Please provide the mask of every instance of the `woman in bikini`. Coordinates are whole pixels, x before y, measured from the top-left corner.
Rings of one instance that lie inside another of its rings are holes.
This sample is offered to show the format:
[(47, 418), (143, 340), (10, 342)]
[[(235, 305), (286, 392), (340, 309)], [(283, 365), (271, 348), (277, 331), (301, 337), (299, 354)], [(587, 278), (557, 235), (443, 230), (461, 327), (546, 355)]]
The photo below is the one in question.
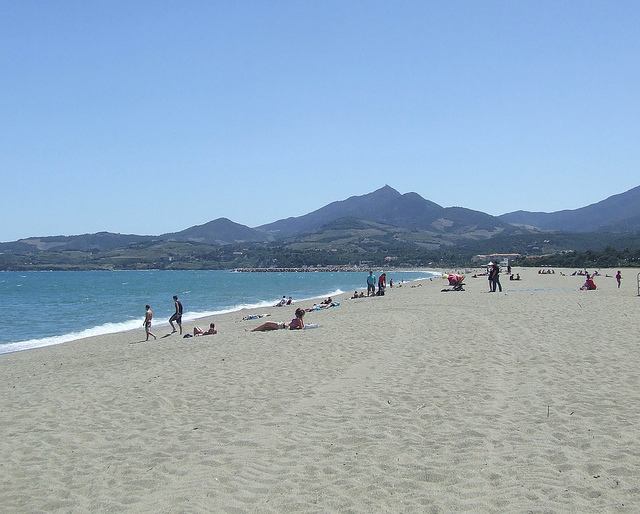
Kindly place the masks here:
[(268, 321), (252, 329), (246, 329), (244, 330), (250, 332), (261, 331), (265, 331), (283, 329), (288, 328), (292, 330), (300, 329), (304, 329), (304, 323), (303, 318), (305, 313), (304, 309), (298, 308), (295, 312), (295, 318), (290, 322), (278, 322)]

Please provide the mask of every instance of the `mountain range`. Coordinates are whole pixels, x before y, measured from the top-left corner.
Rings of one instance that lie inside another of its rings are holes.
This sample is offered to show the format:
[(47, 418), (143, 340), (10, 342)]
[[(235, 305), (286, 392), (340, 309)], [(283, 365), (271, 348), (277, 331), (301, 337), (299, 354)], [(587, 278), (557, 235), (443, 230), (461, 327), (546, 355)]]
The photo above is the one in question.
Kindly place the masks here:
[(354, 240), (374, 233), (399, 243), (410, 242), (434, 248), (444, 245), (454, 245), (466, 240), (483, 240), (495, 237), (543, 231), (576, 233), (595, 232), (640, 232), (640, 186), (585, 207), (549, 213), (518, 211), (497, 216), (461, 207), (443, 207), (413, 192), (402, 194), (387, 185), (370, 193), (334, 202), (302, 216), (287, 218), (253, 228), (236, 223), (226, 218), (221, 218), (177, 232), (154, 236), (117, 234), (106, 232), (73, 236), (54, 236), (29, 238), (7, 243), (0, 243), (0, 252), (20, 253), (26, 252), (74, 250), (89, 251), (104, 251), (136, 244), (164, 241), (201, 243), (211, 245), (224, 245), (236, 243), (283, 242), (329, 240)]

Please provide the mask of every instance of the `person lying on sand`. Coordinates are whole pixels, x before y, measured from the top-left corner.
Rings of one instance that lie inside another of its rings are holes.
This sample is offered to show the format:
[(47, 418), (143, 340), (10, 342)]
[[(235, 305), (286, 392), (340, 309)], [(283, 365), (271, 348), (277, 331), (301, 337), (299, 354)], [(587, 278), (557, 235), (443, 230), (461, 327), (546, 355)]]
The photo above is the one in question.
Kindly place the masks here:
[(255, 315), (249, 315), (245, 317), (242, 318), (242, 320), (247, 320), (258, 319), (263, 317), (270, 316), (270, 314), (259, 314)]
[(196, 336), (201, 336), (208, 335), (217, 334), (217, 329), (215, 329), (215, 323), (210, 323), (210, 327), (207, 331), (203, 331), (202, 329), (196, 326), (194, 328), (193, 335)]
[(276, 322), (268, 321), (252, 329), (245, 329), (245, 331), (251, 332), (262, 331), (266, 331), (282, 329), (288, 328), (292, 330), (303, 329), (305, 325), (303, 319), (305, 312), (302, 308), (297, 308), (295, 312), (295, 318), (290, 322)]
[(305, 309), (306, 312), (310, 312), (315, 311), (327, 309), (333, 307), (339, 306), (341, 302), (335, 302), (333, 301), (329, 304), (314, 304), (313, 307)]

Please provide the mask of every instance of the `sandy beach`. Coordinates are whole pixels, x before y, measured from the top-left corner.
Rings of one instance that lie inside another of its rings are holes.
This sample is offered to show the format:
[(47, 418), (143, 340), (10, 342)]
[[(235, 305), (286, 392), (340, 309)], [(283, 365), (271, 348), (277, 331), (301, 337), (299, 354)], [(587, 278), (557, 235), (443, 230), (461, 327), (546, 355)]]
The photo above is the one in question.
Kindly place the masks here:
[[(2, 512), (291, 512), (640, 512), (640, 299), (637, 295), (637, 270), (623, 269), (622, 287), (617, 289), (614, 270), (600, 270), (596, 291), (579, 291), (585, 279), (557, 269), (554, 275), (539, 275), (536, 269), (519, 269), (519, 283), (501, 275), (503, 293), (488, 293), (488, 278), (466, 276), (465, 292), (441, 292), (448, 284), (440, 278), (388, 288), (384, 297), (353, 299), (343, 294), (338, 307), (306, 314), (305, 322), (320, 324), (316, 330), (245, 333), (265, 320), (290, 321), (296, 306), (311, 307), (312, 301), (288, 307), (236, 312), (184, 324), (186, 333), (215, 321), (218, 335), (184, 339), (166, 327), (154, 328), (159, 340), (145, 342), (143, 329), (0, 356), (0, 499)], [(242, 321), (244, 315), (269, 312), (270, 318)]]

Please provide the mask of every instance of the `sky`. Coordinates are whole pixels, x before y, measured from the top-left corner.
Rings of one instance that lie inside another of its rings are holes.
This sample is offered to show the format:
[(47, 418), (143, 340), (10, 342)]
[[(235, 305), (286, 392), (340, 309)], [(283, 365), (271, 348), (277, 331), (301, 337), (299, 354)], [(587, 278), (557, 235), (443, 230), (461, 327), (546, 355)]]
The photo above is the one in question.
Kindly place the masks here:
[(222, 217), (252, 227), (311, 212), (330, 203), (371, 192), (387, 184), (402, 193), (414, 192), (444, 207), (459, 206), (497, 215), (518, 210), (549, 212), (586, 206), (640, 185), (640, 4), (635, 0), (574, 1), (286, 0), (135, 0), (50, 1), (0, 0), (0, 242), (30, 237), (108, 232), (149, 235), (178, 231)]

